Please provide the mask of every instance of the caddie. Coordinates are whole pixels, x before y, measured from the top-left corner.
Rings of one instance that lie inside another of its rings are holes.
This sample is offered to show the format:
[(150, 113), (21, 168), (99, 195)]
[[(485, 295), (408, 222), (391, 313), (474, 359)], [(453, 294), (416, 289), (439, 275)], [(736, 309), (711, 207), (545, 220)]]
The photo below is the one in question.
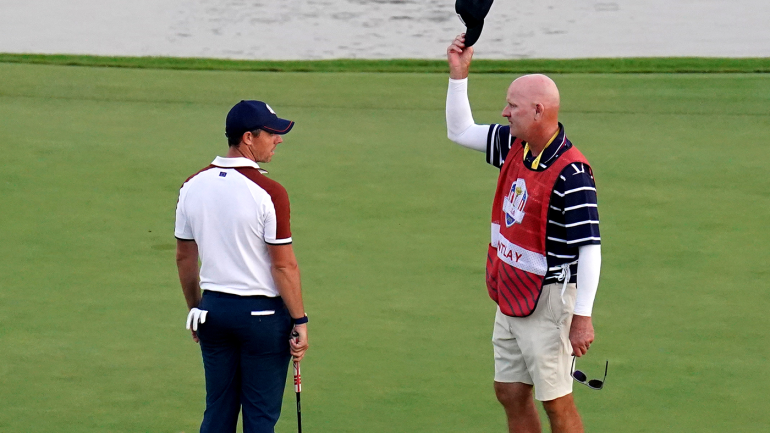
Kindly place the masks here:
[[(200, 432), (232, 433), (236, 431), (238, 416), (242, 409), (243, 431), (249, 433), (272, 433), (279, 417), (290, 357), (300, 361), (308, 347), (307, 318), (303, 305), (298, 264), (292, 246), (289, 197), (282, 185), (267, 177), (257, 163), (270, 161), (283, 136), (292, 129), (294, 122), (278, 117), (271, 107), (262, 101), (246, 100), (236, 104), (227, 115), (226, 131), (229, 147), (226, 157), (218, 157), (204, 169), (187, 179), (181, 188), (176, 210), (177, 265), (181, 284), (188, 309), (187, 328), (191, 330), (193, 340), (200, 343), (205, 373), (206, 405)], [(290, 338), (293, 331), (298, 337)]]
[(479, 125), (474, 122), (467, 94), (468, 76), (474, 48), (465, 46), (465, 34), (460, 34), (447, 49), (450, 77), (446, 103), (447, 132), (449, 139), (463, 146), (486, 153), (486, 162), (500, 169), (492, 207), (491, 236), (486, 263), (486, 283), (489, 295), (498, 304), (492, 337), (495, 363), (494, 390), (506, 413), (510, 432), (540, 432), (541, 426), (533, 398), (542, 402), (554, 433), (583, 432), (583, 426), (572, 397), (572, 381), (570, 370), (573, 358), (586, 354), (595, 337), (591, 316), (598, 284), (601, 260), (598, 210), (595, 183), (588, 161), (568, 139), (564, 127), (558, 120), (560, 97), (555, 83), (547, 76), (538, 74), (519, 77), (508, 88), (505, 107), (502, 113), (508, 124)]

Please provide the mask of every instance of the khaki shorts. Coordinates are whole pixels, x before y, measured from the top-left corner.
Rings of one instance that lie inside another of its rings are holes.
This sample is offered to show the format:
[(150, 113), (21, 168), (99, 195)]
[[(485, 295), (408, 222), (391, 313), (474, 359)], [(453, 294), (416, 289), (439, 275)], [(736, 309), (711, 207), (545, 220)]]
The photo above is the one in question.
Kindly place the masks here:
[(510, 317), (503, 314), (498, 307), (496, 315), (492, 340), (495, 360), (495, 381), (505, 383), (517, 382), (534, 385), (536, 399), (540, 401), (548, 401), (572, 393), (572, 380), (570, 376), (571, 358), (572, 349), (569, 340), (569, 331), (573, 314), (576, 295), (576, 284), (568, 284), (562, 303), (561, 292), (563, 283), (545, 285), (535, 310), (529, 317)]

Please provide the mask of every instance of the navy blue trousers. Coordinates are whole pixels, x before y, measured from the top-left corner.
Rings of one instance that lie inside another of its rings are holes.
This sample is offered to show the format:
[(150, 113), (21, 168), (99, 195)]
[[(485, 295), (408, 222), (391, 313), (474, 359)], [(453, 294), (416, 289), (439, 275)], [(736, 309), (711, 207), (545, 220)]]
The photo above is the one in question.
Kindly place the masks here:
[(259, 296), (245, 297), (204, 290), (199, 308), (208, 311), (205, 323), (199, 325), (198, 333), (204, 366), (206, 387), (206, 407), (200, 433), (232, 433), (236, 431), (238, 415), (242, 407), (243, 433), (274, 433), (274, 427), (279, 418), (290, 358), (289, 338), (292, 327), (291, 318), (281, 298), (272, 298)]

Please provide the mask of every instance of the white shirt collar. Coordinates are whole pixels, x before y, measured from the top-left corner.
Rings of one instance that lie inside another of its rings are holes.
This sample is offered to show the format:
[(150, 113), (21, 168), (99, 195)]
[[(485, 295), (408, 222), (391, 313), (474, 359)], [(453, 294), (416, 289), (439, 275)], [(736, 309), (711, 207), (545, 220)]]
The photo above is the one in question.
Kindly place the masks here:
[(257, 163), (247, 158), (243, 157), (228, 158), (226, 157), (217, 156), (211, 164), (218, 167), (227, 168), (249, 167), (258, 169), (262, 174), (267, 173), (267, 171), (259, 167)]

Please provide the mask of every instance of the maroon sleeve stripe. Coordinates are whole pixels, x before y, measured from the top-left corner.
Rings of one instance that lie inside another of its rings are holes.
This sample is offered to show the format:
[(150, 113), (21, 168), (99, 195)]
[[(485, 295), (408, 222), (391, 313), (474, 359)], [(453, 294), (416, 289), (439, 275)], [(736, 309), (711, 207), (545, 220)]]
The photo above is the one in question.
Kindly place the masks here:
[(247, 167), (238, 167), (237, 171), (255, 183), (261, 188), (266, 191), (271, 198), (276, 212), (276, 240), (287, 239), (291, 238), (290, 223), (290, 207), (288, 194), (284, 187), (277, 182), (266, 177), (255, 168)]

